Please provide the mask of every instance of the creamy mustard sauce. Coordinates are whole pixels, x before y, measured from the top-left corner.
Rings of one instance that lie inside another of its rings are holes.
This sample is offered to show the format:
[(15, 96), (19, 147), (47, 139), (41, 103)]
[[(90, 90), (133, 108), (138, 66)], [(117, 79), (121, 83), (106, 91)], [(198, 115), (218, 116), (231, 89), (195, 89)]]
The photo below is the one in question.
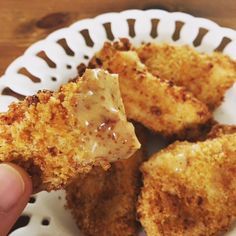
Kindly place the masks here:
[[(140, 147), (140, 145), (134, 134), (134, 128), (132, 124), (127, 122), (123, 104), (121, 98), (119, 87), (118, 76), (109, 74), (108, 72), (98, 69), (94, 70), (86, 70), (86, 71), (82, 79), (87, 81), (85, 83), (81, 83), (81, 88), (80, 86), (81, 93), (78, 94), (78, 102), (77, 106), (78, 116), (78, 122), (82, 130), (81, 138), (82, 142), (81, 148), (86, 152), (83, 158), (85, 162), (100, 157), (105, 160), (113, 161), (120, 159), (128, 158), (134, 151)], [(77, 157), (81, 159), (81, 156)]]

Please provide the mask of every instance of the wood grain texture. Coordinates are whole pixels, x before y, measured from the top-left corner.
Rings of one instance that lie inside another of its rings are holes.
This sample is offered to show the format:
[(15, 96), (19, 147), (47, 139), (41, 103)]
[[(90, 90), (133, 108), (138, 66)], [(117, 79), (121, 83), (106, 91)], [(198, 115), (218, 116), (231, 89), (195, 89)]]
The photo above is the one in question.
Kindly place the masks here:
[(0, 0), (0, 27), (1, 31), (0, 35), (0, 75), (3, 74), (6, 68), (14, 59), (22, 54), (26, 48), (36, 41), (45, 37), (51, 32), (62, 27), (68, 26), (75, 21), (83, 18), (92, 17), (105, 12), (120, 11), (127, 9), (146, 9), (155, 8), (164, 9), (170, 11), (182, 11), (201, 17), (205, 17), (213, 20), (223, 26), (230, 27), (236, 30), (236, 5), (235, 0), (216, 0), (212, 1), (198, 0), (158, 0), (121, 0), (117, 1), (107, 0), (50, 0), (51, 1), (45, 0), (36, 1), (28, 0)]

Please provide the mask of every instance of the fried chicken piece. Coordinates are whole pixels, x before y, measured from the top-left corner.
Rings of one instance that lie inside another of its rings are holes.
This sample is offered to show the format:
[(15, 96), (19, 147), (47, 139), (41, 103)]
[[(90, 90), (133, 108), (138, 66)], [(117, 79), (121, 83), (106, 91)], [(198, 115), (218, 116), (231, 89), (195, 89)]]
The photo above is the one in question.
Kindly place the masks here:
[(60, 188), (67, 184), (70, 179), (79, 173), (88, 172), (93, 165), (99, 165), (105, 168), (109, 168), (109, 163), (121, 159), (125, 159), (132, 155), (140, 146), (134, 132), (134, 128), (132, 124), (127, 122), (122, 101), (120, 95), (118, 79), (116, 75), (112, 75), (102, 70), (87, 70), (84, 75), (75, 82), (71, 82), (62, 86), (58, 92), (43, 91), (32, 97), (28, 97), (24, 101), (12, 104), (7, 113), (0, 114), (0, 162), (13, 162), (18, 164), (27, 170), (33, 177), (34, 190), (37, 191), (43, 189), (48, 191)]
[(227, 230), (236, 214), (236, 134), (226, 134), (213, 139), (195, 143), (183, 142), (177, 142), (173, 144), (152, 156), (142, 167), (142, 171), (144, 180), (144, 186), (141, 192), (138, 205), (138, 216), (148, 236), (150, 235), (191, 236), (200, 236), (218, 235), (217, 233)]
[(206, 123), (211, 116), (206, 105), (196, 99), (183, 88), (175, 86), (173, 84), (155, 77), (150, 73), (147, 70), (146, 66), (140, 62), (136, 52), (129, 50), (129, 46), (125, 40), (113, 44), (106, 42), (101, 51), (97, 53), (90, 63), (89, 67), (100, 67), (114, 73), (118, 73), (121, 92), (126, 112), (128, 118), (141, 123), (148, 128), (169, 137), (175, 135), (179, 138), (185, 138), (186, 134), (187, 133), (194, 136), (194, 132), (198, 130), (200, 126)]
[(219, 106), (224, 97), (226, 90), (230, 88), (236, 80), (236, 62), (221, 53), (215, 52), (209, 55), (200, 53), (188, 46), (176, 46), (165, 44), (153, 44), (149, 43), (136, 49), (137, 52), (141, 60), (152, 74), (156, 76), (170, 81), (179, 86), (184, 86), (190, 91), (201, 101), (208, 105), (208, 107), (212, 110)]
[(138, 127), (137, 135), (142, 145), (142, 149), (138, 150), (131, 158), (113, 163), (110, 169), (106, 171), (99, 167), (95, 167), (92, 171), (85, 175), (80, 176), (71, 183), (66, 189), (68, 206), (72, 211), (73, 215), (76, 220), (78, 226), (86, 236), (136, 236), (139, 228), (138, 222), (136, 220), (136, 202), (140, 188), (140, 177), (139, 167), (144, 158), (144, 148), (146, 140), (145, 131), (142, 127)]

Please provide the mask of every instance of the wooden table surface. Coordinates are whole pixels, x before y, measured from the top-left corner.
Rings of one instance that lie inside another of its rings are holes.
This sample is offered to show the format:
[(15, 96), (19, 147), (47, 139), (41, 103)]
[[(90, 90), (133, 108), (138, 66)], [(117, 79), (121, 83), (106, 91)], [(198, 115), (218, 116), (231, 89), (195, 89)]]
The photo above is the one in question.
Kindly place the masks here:
[(235, 0), (216, 0), (212, 1), (198, 0), (132, 0), (119, 0), (117, 1), (107, 0), (37, 0), (0, 0), (0, 75), (4, 73), (4, 71), (11, 61), (22, 54), (26, 48), (34, 42), (45, 37), (51, 32), (59, 28), (67, 26), (79, 19), (90, 17), (93, 17), (104, 12), (117, 11), (128, 9), (146, 9), (155, 8), (164, 9), (170, 11), (183, 11), (194, 15), (211, 19), (223, 26), (236, 29), (236, 4)]

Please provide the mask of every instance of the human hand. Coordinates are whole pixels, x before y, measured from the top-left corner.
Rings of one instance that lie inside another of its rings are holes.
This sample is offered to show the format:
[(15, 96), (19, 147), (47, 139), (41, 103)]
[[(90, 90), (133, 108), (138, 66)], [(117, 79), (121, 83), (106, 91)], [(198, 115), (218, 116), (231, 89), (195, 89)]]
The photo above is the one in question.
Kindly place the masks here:
[(11, 228), (14, 224), (22, 212), (26, 205), (32, 192), (32, 187), (31, 180), (24, 170), (14, 164), (10, 164), (6, 163), (7, 164), (0, 164), (0, 236), (4, 236), (7, 235)]

